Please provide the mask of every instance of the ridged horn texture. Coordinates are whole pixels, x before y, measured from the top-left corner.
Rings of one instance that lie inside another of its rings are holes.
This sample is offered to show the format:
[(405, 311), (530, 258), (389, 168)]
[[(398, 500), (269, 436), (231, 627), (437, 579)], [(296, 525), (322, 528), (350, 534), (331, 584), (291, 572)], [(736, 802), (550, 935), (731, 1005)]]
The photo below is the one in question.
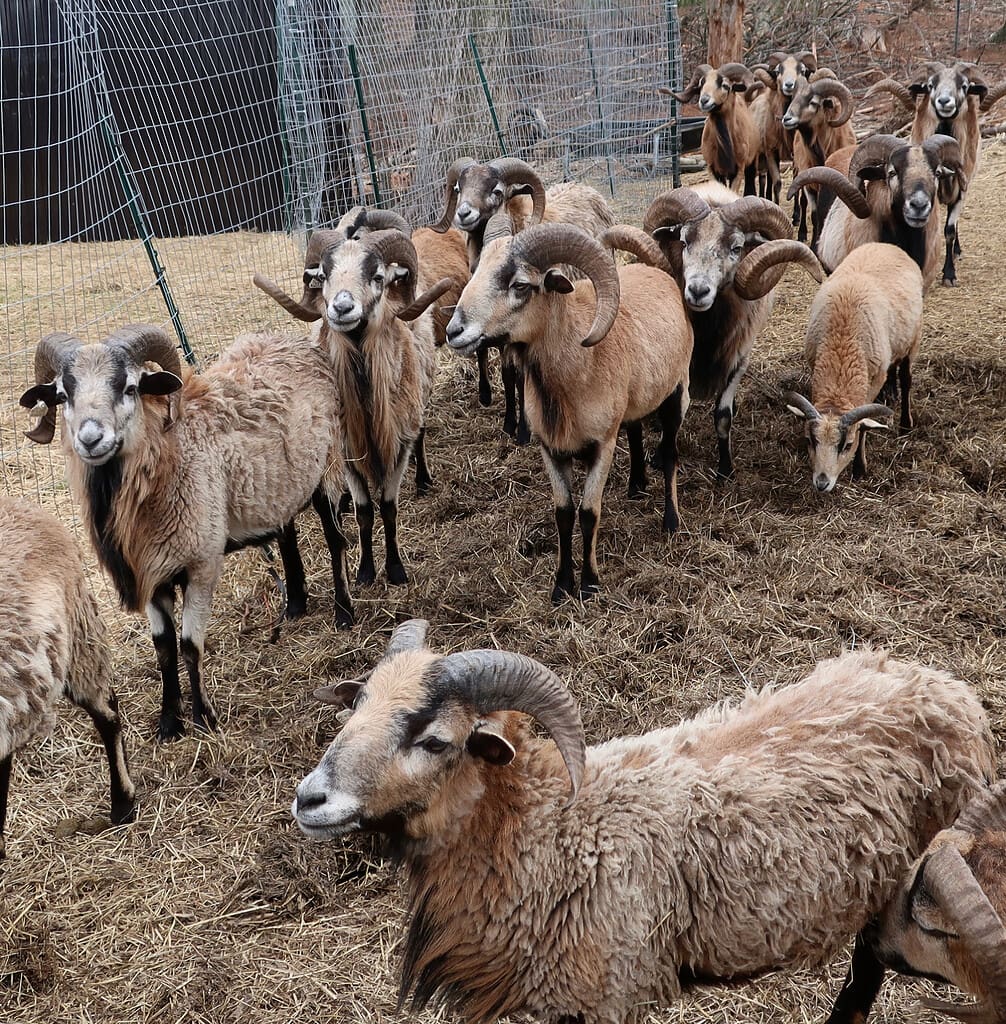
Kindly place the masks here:
[(710, 71), (712, 71), (712, 66), (708, 64), (700, 64), (696, 68), (690, 81), (681, 91), (672, 91), (671, 94), (680, 102), (687, 103), (693, 101), (697, 95), (701, 82)]
[(961, 190), (967, 190), (967, 180), (963, 170), (963, 158), (958, 141), (949, 135), (935, 134), (924, 140), (922, 144), (923, 150), (927, 153), (935, 153), (937, 159), (940, 164), (953, 170), (961, 180)]
[(440, 221), (429, 226), (438, 233), (444, 233), (451, 227), (457, 204), (457, 194), (455, 190), (460, 175), (469, 167), (477, 163), (474, 159), (465, 157), (457, 159), (450, 167), (447, 172), (445, 191), (445, 211)]
[(840, 426), (847, 428), (866, 418), (883, 416), (890, 417), (894, 416), (894, 411), (886, 405), (874, 403), (855, 408), (843, 414), (840, 419)]
[(510, 186), (519, 185), (526, 185), (530, 187), (532, 199), (532, 212), (530, 225), (539, 224), (542, 220), (545, 208), (545, 189), (540, 177), (526, 162), (515, 158), (502, 158), (490, 162), (488, 166), (496, 173), (501, 181)]
[(791, 55), (786, 52), (780, 51), (775, 51), (768, 55), (767, 61), (771, 65), (777, 65), (782, 63)]
[(594, 287), (596, 296), (596, 307), (592, 326), (581, 344), (585, 347), (592, 347), (604, 338), (612, 327), (618, 312), (620, 294), (619, 279), (613, 260), (601, 245), (579, 228), (566, 224), (544, 224), (527, 228), (514, 237), (511, 252), (518, 259), (522, 259), (543, 271), (558, 264), (570, 264), (588, 275)]
[(949, 843), (939, 847), (927, 860), (924, 871), (924, 884), (946, 917), (952, 923), (979, 970), (989, 993), (985, 1008), (988, 1022), (1006, 1022), (1006, 928), (955, 846)]
[(914, 110), (915, 106), (914, 98), (906, 87), (893, 79), (888, 78), (877, 81), (869, 89), (864, 98), (870, 98), (880, 93), (885, 92), (889, 93), (903, 105), (907, 110)]
[(410, 239), (413, 231), (408, 221), (402, 216), (396, 212), (384, 210), (367, 210), (366, 215), (366, 224), (369, 229), (374, 231), (391, 230), (399, 231)]
[(136, 324), (119, 327), (103, 341), (107, 346), (122, 351), (133, 364), (138, 366), (147, 361), (156, 362), (165, 370), (180, 376), (182, 371), (180, 357), (174, 340), (163, 330), (157, 326), (146, 324)]
[(635, 256), (639, 262), (673, 274), (673, 269), (656, 242), (650, 235), (632, 225), (618, 224), (605, 230), (599, 240), (603, 247), (626, 251)]
[(394, 629), (384, 656), (387, 659), (404, 652), (423, 649), (426, 645), (425, 640), (429, 625), (428, 619), (410, 619), (400, 624)]
[(253, 283), (297, 319), (306, 322), (313, 322), (321, 319), (321, 313), (316, 310), (307, 307), (296, 301), (271, 280), (263, 275), (256, 273), (253, 277)]
[(840, 110), (834, 118), (827, 121), (828, 125), (835, 127), (845, 124), (851, 117), (855, 108), (855, 103), (851, 92), (843, 83), (833, 78), (820, 78), (813, 83), (813, 87), (817, 95), (840, 100)]
[(801, 62), (812, 72), (818, 70), (818, 63), (817, 58), (812, 51), (802, 51), (793, 55), (795, 59)]
[(985, 830), (1006, 832), (1006, 782), (1000, 782), (971, 801), (952, 827), (975, 834)]
[(988, 92), (980, 102), (980, 111), (988, 111), (992, 106), (1006, 95), (1006, 81), (990, 88)]
[(720, 208), (719, 213), (723, 221), (734, 225), (746, 233), (757, 233), (771, 239), (791, 238), (793, 230), (790, 217), (776, 204), (770, 200), (754, 196), (745, 196)]
[(750, 87), (755, 81), (754, 77), (749, 69), (741, 63), (737, 62), (729, 62), (720, 66), (717, 70), (722, 77), (733, 81), (742, 81)]
[(820, 413), (807, 398), (795, 392), (790, 391), (785, 396), (785, 402), (800, 410), (808, 420), (816, 420), (820, 419)]
[(408, 269), (409, 273), (407, 280), (401, 286), (406, 302), (406, 307), (411, 306), (415, 300), (415, 286), (418, 273), (418, 257), (410, 238), (397, 229), (370, 232), (361, 238), (358, 243), (377, 255), (386, 266), (393, 263)]
[[(73, 359), (77, 350), (83, 344), (80, 340), (65, 332), (55, 332), (43, 337), (39, 342), (35, 352), (34, 363), (35, 385), (51, 384)], [(37, 444), (47, 444), (52, 442), (55, 433), (56, 415), (56, 406), (50, 406), (35, 426), (30, 430), (24, 432), (25, 437)], [(22, 397), (21, 406), (30, 408), (33, 403), (26, 403)]]
[(513, 236), (513, 222), (510, 214), (504, 206), (492, 216), (487, 222), (483, 236), (482, 246), (483, 250), (491, 242), (501, 238), (508, 238)]
[(905, 141), (889, 134), (876, 134), (869, 137), (858, 146), (851, 158), (848, 177), (861, 192), (864, 184), (861, 172), (865, 167), (880, 167), (885, 165), (897, 151), (910, 145)]
[(575, 799), (582, 780), (585, 763), (585, 740), (578, 708), (572, 696), (557, 675), (541, 663), (517, 653), (488, 650), (476, 650), (447, 655), (439, 664), (439, 685), (459, 698), (472, 704), (481, 715), (503, 710), (518, 711), (532, 716), (549, 734), (558, 748), (570, 776), (570, 796), (567, 806)]
[(692, 188), (680, 187), (657, 196), (651, 203), (644, 216), (643, 229), (647, 234), (652, 234), (659, 229), (677, 226), (702, 219), (710, 214), (710, 207)]
[(401, 310), (396, 314), (397, 318), (406, 321), (416, 320), (431, 305), (444, 294), (456, 286), (455, 279), (448, 277), (441, 279), (428, 289), (415, 298), (413, 302)]
[(745, 257), (737, 269), (734, 280), (735, 291), (744, 299), (755, 300), (767, 294), (778, 284), (789, 263), (798, 263), (819, 283), (824, 280), (824, 272), (817, 258), (808, 246), (803, 243), (787, 238), (772, 240), (760, 245)]
[(793, 181), (787, 192), (787, 198), (792, 199), (801, 188), (810, 185), (817, 185), (829, 188), (845, 203), (857, 218), (865, 219), (870, 216), (871, 210), (866, 198), (851, 180), (835, 169), (818, 166), (800, 172)]

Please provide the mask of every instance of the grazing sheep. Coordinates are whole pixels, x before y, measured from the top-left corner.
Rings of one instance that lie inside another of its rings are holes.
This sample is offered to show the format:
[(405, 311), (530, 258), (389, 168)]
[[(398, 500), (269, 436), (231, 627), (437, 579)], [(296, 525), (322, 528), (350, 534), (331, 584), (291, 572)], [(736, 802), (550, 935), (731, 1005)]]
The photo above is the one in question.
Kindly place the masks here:
[(871, 430), (887, 428), (873, 417), (894, 415), (891, 408), (873, 403), (882, 390), (892, 403), (900, 380), (902, 433), (913, 425), (910, 407), (911, 365), (920, 347), (923, 323), (923, 280), (918, 267), (904, 251), (885, 243), (871, 243), (855, 249), (820, 288), (811, 306), (804, 351), (812, 369), (811, 402), (792, 392), (787, 407), (805, 422), (814, 486), (821, 492), (832, 492), (842, 471), (852, 460), (854, 480), (866, 474), (866, 435)]
[(670, 93), (681, 103), (697, 103), (701, 112), (707, 115), (701, 138), (701, 154), (716, 181), (734, 189), (744, 175), (744, 195), (753, 195), (755, 191), (755, 177), (758, 143), (754, 121), (744, 94), (752, 95), (764, 87), (743, 64), (732, 62), (715, 69), (707, 64), (699, 64), (685, 90)]
[(896, 893), (867, 935), (870, 947), (883, 965), (902, 973), (945, 981), (979, 998), (978, 1005), (963, 1006), (927, 999), (923, 1005), (973, 1024), (1006, 1024), (1006, 783), (1000, 783), (975, 798), (953, 825), (938, 834), (905, 876)]
[[(783, 117), (782, 124), (784, 128), (794, 132), (793, 151), (793, 164), (794, 176), (811, 168), (824, 165), (831, 154), (856, 142), (855, 134), (849, 122), (855, 107), (851, 92), (826, 69), (818, 69), (809, 80), (800, 82)], [(807, 241), (807, 220), (810, 215), (813, 232), (812, 245), (816, 252), (820, 220), (815, 216), (816, 197), (813, 190), (804, 189), (799, 195), (794, 207), (794, 224), (798, 224), (798, 240)], [(788, 198), (793, 198), (797, 190), (791, 187)]]
[[(787, 966), (825, 963), (887, 903), (911, 861), (993, 774), (992, 739), (980, 701), (968, 685), (936, 670), (867, 650), (824, 662), (798, 684), (748, 695), (738, 706), (721, 705), (679, 725), (586, 748), (577, 705), (556, 675), (533, 659), (500, 651), (465, 651), (441, 657), (424, 647), (426, 622), (399, 625), (386, 655), (365, 682), (350, 679), (317, 692), (320, 698), (354, 711), (320, 763), (298, 786), (292, 813), (308, 837), (328, 841), (358, 829), (385, 834), (408, 870), (411, 914), (402, 970), (399, 1004), (441, 1002), (471, 1023), (524, 1013), (550, 1023), (628, 1024), (696, 985), (743, 978)], [(831, 1023), (862, 1021), (858, 991), (846, 986)], [(524, 716), (534, 717), (551, 739), (539, 739)]]
[[(303, 320), (325, 315), (318, 342), (327, 351), (335, 371), (341, 400), (341, 423), (345, 447), (346, 471), (360, 532), (361, 560), (356, 581), (369, 584), (376, 578), (372, 539), (374, 517), (371, 490), (377, 493), (385, 537), (387, 578), (395, 586), (409, 581), (397, 545), (397, 509), (401, 483), (411, 455), (415, 453), (417, 493), (426, 495), (432, 482), (425, 459), (425, 412), (436, 376), (436, 353), (432, 315), (426, 308), (453, 282), (441, 281), (417, 300), (413, 288), (419, 272), (416, 252), (406, 233), (394, 229), (360, 232), (354, 237), (338, 236), (317, 255), (318, 265), (305, 268), (305, 303), (297, 304), (270, 282), (260, 279), (260, 286)], [(402, 321), (408, 317), (415, 321), (412, 330)]]
[[(662, 427), (659, 455), (664, 475), (664, 531), (675, 532), (679, 524), (676, 493), (677, 433), (688, 406), (688, 368), (693, 336), (675, 282), (663, 271), (641, 263), (617, 268), (601, 244), (574, 226), (549, 224), (529, 227), (516, 236), (495, 238), (485, 247), (478, 267), (463, 292), (447, 332), (450, 347), (468, 354), (488, 339), (506, 339), (526, 378), (527, 416), (539, 442), (552, 488), (560, 554), (551, 600), (556, 603), (574, 594), (572, 467), (574, 459), (586, 464), (586, 478), (579, 513), (583, 544), (580, 597), (588, 597), (598, 591), (596, 544), (602, 497), (621, 424), (630, 425), (631, 489), (635, 494), (645, 489), (640, 420), (656, 411)], [(572, 265), (591, 279), (572, 283), (560, 266)]]
[(43, 402), (49, 410), (28, 437), (41, 444), (53, 440), (57, 405), (64, 408), (63, 444), (71, 490), (83, 513), (97, 554), (128, 611), (146, 610), (163, 682), (159, 738), (166, 740), (183, 734), (174, 613), (176, 587), (182, 590), (181, 650), (191, 683), (194, 724), (200, 728), (214, 728), (217, 719), (202, 679), (203, 651), (212, 598), (227, 552), (278, 538), (287, 580), (287, 617), (302, 614), (306, 603), (303, 568), (297, 547), (294, 516), (311, 501), (321, 519), (332, 560), (337, 624), (351, 624), (352, 608), (345, 577), (345, 541), (334, 514), (344, 485), (338, 383), (325, 353), (305, 339), (263, 334), (240, 336), (202, 375), (184, 372), (172, 340), (156, 326), (136, 325), (118, 329), (101, 344), (86, 344), (67, 334), (51, 334), (40, 341), (35, 358), (35, 384), (20, 399), (26, 409)]
[(5, 857), (4, 831), (13, 753), (45, 736), (52, 727), (54, 704), (63, 695), (90, 714), (104, 745), (109, 765), (112, 823), (119, 824), (134, 820), (135, 790), (129, 774), (117, 698), (113, 688), (111, 660), (97, 606), (85, 580), (84, 569), (74, 539), (53, 516), (23, 501), (0, 496), (0, 542), (5, 556), (0, 561), (0, 590), (4, 601), (0, 613), (0, 861)]
[[(818, 167), (799, 173), (790, 187), (789, 196), (808, 183), (826, 187), (840, 202), (832, 202), (818, 238), (818, 254), (825, 269), (834, 270), (855, 247), (871, 241), (889, 242), (906, 251), (920, 267), (927, 289), (942, 271), (944, 285), (952, 285), (956, 280), (953, 246), (957, 224), (968, 183), (957, 142), (946, 136), (934, 136), (915, 146), (889, 135), (874, 135), (863, 141), (852, 154), (847, 177), (834, 168)], [(941, 229), (937, 212), (940, 201), (947, 205), (946, 227)]]
[[(490, 221), (508, 215), (510, 222), (510, 233), (515, 234), (526, 227), (540, 222), (572, 224), (595, 238), (614, 223), (613, 213), (604, 198), (592, 187), (576, 183), (559, 183), (546, 189), (539, 175), (523, 160), (507, 158), (480, 164), (470, 158), (459, 158), (447, 172), (444, 215), (431, 229), (436, 232), (446, 232), (452, 223), (466, 234), (470, 273), (474, 273), (479, 261)], [(522, 446), (530, 442), (530, 435), (524, 410), (524, 381), (505, 344), (483, 344), (475, 352), (479, 370), (479, 402), (484, 406), (491, 405), (492, 393), (488, 375), (488, 350), (496, 347), (500, 353), (505, 407), (504, 430)]]
[(753, 345), (774, 304), (773, 290), (785, 269), (774, 265), (792, 260), (801, 264), (818, 280), (824, 278), (817, 260), (805, 245), (791, 240), (792, 229), (785, 214), (771, 201), (751, 196), (740, 198), (723, 186), (708, 182), (693, 188), (678, 188), (655, 198), (644, 217), (644, 230), (656, 237), (679, 282), (695, 337), (690, 370), (690, 388), (693, 399), (716, 398), (713, 414), (718, 444), (718, 477), (725, 480), (734, 474), (730, 440), (736, 391), (749, 364)]

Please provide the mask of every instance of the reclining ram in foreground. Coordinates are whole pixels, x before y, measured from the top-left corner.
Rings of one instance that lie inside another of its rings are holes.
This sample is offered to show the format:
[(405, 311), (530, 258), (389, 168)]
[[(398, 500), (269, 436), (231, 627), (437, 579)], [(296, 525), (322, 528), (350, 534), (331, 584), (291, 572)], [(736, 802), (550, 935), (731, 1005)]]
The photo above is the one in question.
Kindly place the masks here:
[[(586, 747), (577, 706), (562, 682), (544, 665), (515, 653), (483, 650), (440, 656), (424, 646), (427, 623), (415, 619), (396, 628), (386, 654), (365, 681), (347, 680), (317, 692), (321, 699), (352, 710), (343, 730), (298, 788), (292, 811), (305, 834), (324, 841), (358, 829), (387, 834), (409, 870), (411, 915), (399, 999), (420, 1008), (436, 999), (475, 1023), (523, 1012), (550, 1024), (619, 1024), (636, 1021), (696, 984), (748, 977), (787, 965), (825, 963), (887, 903), (911, 861), (993, 775), (991, 736), (980, 702), (970, 687), (944, 673), (874, 652), (854, 652), (821, 664), (799, 684), (749, 695), (739, 706), (719, 706), (677, 726)], [(884, 975), (871, 950), (857, 941), (850, 977), (833, 1010), (831, 1023), (863, 1021)], [(533, 717), (551, 737), (542, 741), (531, 732), (526, 715)]]

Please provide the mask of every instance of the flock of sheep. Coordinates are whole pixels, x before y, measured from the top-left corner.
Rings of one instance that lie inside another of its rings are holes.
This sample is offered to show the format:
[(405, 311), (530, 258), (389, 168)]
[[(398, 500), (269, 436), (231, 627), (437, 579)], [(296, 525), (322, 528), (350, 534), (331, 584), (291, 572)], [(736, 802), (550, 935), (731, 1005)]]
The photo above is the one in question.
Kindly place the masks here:
[[(60, 406), (68, 478), (97, 555), (127, 609), (147, 614), (162, 680), (161, 740), (184, 733), (178, 650), (190, 678), (193, 724), (212, 729), (218, 720), (202, 678), (211, 601), (228, 551), (276, 540), (286, 576), (286, 616), (303, 615), (307, 596), (294, 519), (312, 504), (331, 552), (336, 625), (354, 622), (342, 519), (351, 499), (359, 531), (358, 585), (374, 582), (374, 501), (383, 524), (388, 583), (408, 582), (397, 540), (398, 495), (413, 458), (417, 493), (432, 486), (423, 441), (440, 346), (480, 359), (479, 401), (490, 404), (486, 353), (500, 350), (506, 403), (504, 428), (522, 443), (536, 437), (552, 489), (559, 550), (552, 600), (598, 592), (597, 543), (602, 497), (621, 427), (628, 433), (630, 494), (648, 487), (642, 421), (656, 413), (666, 532), (678, 529), (677, 438), (692, 398), (713, 399), (720, 477), (734, 473), (730, 437), (737, 391), (787, 265), (797, 262), (820, 283), (805, 336), (812, 392), (784, 400), (805, 427), (815, 488), (830, 491), (846, 466), (866, 472), (866, 433), (883, 427), (900, 392), (900, 428), (911, 427), (911, 366), (921, 344), (923, 291), (938, 277), (954, 282), (959, 212), (979, 158), (978, 111), (1006, 95), (967, 65), (932, 65), (912, 84), (878, 83), (916, 111), (911, 142), (877, 135), (857, 144), (848, 124), (854, 105), (847, 88), (806, 54), (773, 54), (766, 66), (701, 66), (681, 95), (708, 114), (702, 149), (717, 182), (669, 191), (652, 202), (639, 228), (618, 223), (595, 190), (572, 183), (548, 188), (523, 160), (458, 161), (449, 170), (442, 221), (415, 231), (394, 213), (356, 208), (310, 239), (299, 301), (260, 276), (255, 281), (296, 318), (314, 325), (309, 336), (243, 335), (200, 375), (182, 368), (174, 342), (156, 326), (125, 326), (95, 345), (58, 333), (40, 341), (25, 408), (45, 407), (29, 438), (51, 443)], [(972, 687), (935, 670), (862, 651), (820, 664), (803, 682), (712, 709), (676, 727), (586, 747), (578, 709), (564, 684), (545, 665), (509, 651), (467, 651), (440, 657), (425, 646), (427, 623), (414, 619), (397, 627), (385, 655), (365, 678), (327, 685), (316, 696), (339, 707), (344, 729), (298, 789), (292, 812), (307, 835), (326, 840), (360, 828), (385, 834), (408, 866), (412, 908), (402, 967), (401, 1003), (443, 1002), (473, 1022), (524, 1012), (554, 1024), (622, 1024), (700, 984), (746, 977), (785, 965), (822, 963), (856, 935), (852, 968), (829, 1020), (864, 1021), (887, 968), (945, 980), (978, 997), (974, 1008), (938, 1007), (976, 1021), (1006, 1022), (1006, 798), (986, 717)], [(64, 694), (91, 714), (109, 755), (112, 821), (131, 822), (136, 812), (107, 646), (74, 540), (54, 518), (23, 502), (0, 498), (0, 543), (12, 553), (0, 570), (6, 600), (0, 620), (0, 857), (13, 752), (45, 733), (57, 698)], [(796, 218), (807, 246), (780, 207), (779, 164), (793, 159)], [(572, 463), (587, 467), (578, 511), (572, 496)], [(578, 584), (572, 545), (577, 517), (584, 543)], [(173, 611), (182, 592), (180, 644)]]

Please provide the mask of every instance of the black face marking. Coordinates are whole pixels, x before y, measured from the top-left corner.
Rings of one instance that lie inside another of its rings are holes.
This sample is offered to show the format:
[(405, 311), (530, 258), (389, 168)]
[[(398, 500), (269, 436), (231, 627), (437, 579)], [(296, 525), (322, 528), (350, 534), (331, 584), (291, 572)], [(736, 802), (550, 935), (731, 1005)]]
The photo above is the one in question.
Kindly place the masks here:
[(512, 254), (508, 254), (507, 258), (503, 262), (497, 269), (494, 274), (491, 284), (494, 291), (500, 294), (505, 294), (509, 289), (510, 284), (517, 270), (517, 264)]
[(62, 386), (68, 401), (72, 404), (78, 384), (77, 379), (71, 369), (65, 369), (62, 374)]

